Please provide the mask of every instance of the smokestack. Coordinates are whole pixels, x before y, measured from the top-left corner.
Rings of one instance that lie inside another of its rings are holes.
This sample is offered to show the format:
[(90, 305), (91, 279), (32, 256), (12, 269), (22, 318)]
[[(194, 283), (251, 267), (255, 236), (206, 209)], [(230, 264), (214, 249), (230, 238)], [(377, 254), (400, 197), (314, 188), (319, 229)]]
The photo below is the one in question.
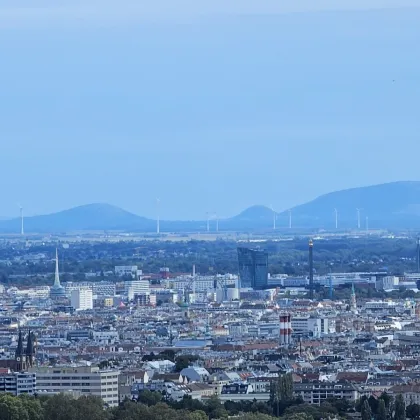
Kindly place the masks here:
[(288, 344), (291, 344), (292, 326), (291, 321), (291, 316), (289, 312), (288, 317)]
[(310, 299), (314, 299), (314, 288), (313, 269), (313, 242), (311, 238), (309, 241), (309, 295)]

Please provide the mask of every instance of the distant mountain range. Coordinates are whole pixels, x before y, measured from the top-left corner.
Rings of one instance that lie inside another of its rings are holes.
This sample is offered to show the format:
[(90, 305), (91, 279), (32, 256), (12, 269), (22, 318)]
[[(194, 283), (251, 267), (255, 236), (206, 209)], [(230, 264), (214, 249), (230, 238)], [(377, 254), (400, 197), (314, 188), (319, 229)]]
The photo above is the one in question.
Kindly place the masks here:
[[(365, 228), (367, 221), (370, 228), (420, 228), (420, 182), (396, 182), (385, 184), (344, 190), (323, 195), (310, 202), (294, 207), (288, 211), (277, 213), (265, 206), (258, 205), (248, 208), (236, 216), (219, 221), (220, 230), (242, 231), (261, 230), (271, 230), (275, 220), (277, 229), (288, 228), (290, 214), (293, 228), (335, 229), (335, 211), (336, 209), (339, 229), (357, 228), (360, 219), (360, 228)], [(86, 231), (123, 231), (156, 232), (156, 221), (139, 216), (112, 205), (97, 203), (77, 207), (52, 214), (25, 218), (25, 233), (52, 233)], [(160, 225), (162, 232), (206, 231), (206, 221), (162, 221)], [(20, 233), (20, 218), (5, 220), (0, 220), (0, 233)], [(211, 221), (211, 231), (215, 231), (215, 221)]]

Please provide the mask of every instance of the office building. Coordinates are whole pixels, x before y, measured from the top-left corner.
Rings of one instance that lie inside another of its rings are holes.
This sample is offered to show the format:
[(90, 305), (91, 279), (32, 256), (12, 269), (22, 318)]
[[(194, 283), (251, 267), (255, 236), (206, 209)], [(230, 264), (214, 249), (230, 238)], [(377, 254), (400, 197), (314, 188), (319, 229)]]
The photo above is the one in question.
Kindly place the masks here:
[(65, 283), (64, 288), (65, 286), (66, 296), (70, 298), (73, 291), (79, 289), (80, 287), (89, 288), (92, 290), (93, 296), (94, 298), (111, 297), (115, 296), (116, 292), (116, 287), (115, 283), (103, 281), (99, 282), (69, 282)]
[(334, 327), (330, 321), (332, 321), (326, 317), (312, 317), (308, 315), (303, 315), (301, 316), (292, 316), (291, 321), (291, 329), (294, 335), (298, 335), (309, 336), (317, 338), (320, 338), (324, 335), (329, 334)]
[(124, 284), (124, 292), (126, 296), (127, 296), (129, 301), (131, 301), (136, 297), (134, 296), (146, 295), (150, 295), (150, 284), (148, 280), (129, 280), (131, 281), (126, 281)]
[(118, 403), (118, 383), (119, 371), (107, 370), (101, 370), (97, 367), (68, 367), (64, 368), (54, 367), (47, 367), (45, 368), (34, 368), (30, 371), (36, 374), (36, 379), (37, 389), (50, 393), (60, 393), (72, 391), (81, 393), (81, 395), (91, 395), (101, 397), (104, 402), (110, 406), (116, 406)]
[(238, 248), (238, 253), (239, 275), (241, 288), (265, 289), (268, 285), (268, 253), (265, 251), (246, 248)]
[(92, 289), (87, 287), (80, 287), (80, 288), (73, 290), (71, 294), (71, 306), (77, 311), (85, 310), (89, 310), (93, 309), (93, 296)]

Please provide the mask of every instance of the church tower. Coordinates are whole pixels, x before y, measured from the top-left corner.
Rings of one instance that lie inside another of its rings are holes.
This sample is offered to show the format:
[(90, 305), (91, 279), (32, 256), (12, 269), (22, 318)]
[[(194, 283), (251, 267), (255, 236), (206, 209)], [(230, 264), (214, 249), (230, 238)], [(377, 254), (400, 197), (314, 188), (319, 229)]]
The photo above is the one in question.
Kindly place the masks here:
[(29, 330), (28, 337), (25, 357), (26, 361), (26, 366), (29, 367), (33, 367), (35, 359), (35, 352), (34, 343), (35, 339), (34, 334), (30, 331)]
[(22, 333), (23, 332), (19, 331), (18, 345), (17, 346), (15, 354), (15, 359), (16, 365), (15, 370), (19, 372), (25, 370), (26, 366), (26, 359), (23, 346), (23, 338)]

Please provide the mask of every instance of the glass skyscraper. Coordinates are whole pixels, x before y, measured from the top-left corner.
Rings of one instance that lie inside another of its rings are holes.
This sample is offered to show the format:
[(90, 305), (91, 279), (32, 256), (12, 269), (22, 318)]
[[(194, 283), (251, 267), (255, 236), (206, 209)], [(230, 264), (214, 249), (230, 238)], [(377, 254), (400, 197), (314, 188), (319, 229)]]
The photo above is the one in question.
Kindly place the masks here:
[(240, 287), (244, 288), (263, 289), (268, 286), (268, 253), (265, 251), (241, 247), (242, 248), (238, 248), (238, 261), (239, 269)]

